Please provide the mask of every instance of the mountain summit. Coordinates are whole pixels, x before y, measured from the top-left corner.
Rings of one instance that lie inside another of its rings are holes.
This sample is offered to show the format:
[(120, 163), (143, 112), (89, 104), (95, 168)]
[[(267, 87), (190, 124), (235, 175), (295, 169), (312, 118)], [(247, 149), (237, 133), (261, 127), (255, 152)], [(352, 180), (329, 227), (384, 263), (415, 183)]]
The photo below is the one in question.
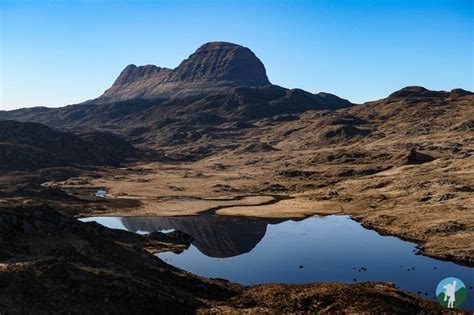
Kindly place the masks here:
[(250, 49), (236, 44), (225, 42), (210, 42), (201, 46), (175, 69), (162, 68), (152, 65), (140, 66), (128, 65), (121, 73), (114, 83), (97, 101), (106, 102), (140, 98), (151, 99), (177, 97), (183, 97), (222, 90), (231, 87), (242, 87), (265, 86), (270, 84), (263, 64)]

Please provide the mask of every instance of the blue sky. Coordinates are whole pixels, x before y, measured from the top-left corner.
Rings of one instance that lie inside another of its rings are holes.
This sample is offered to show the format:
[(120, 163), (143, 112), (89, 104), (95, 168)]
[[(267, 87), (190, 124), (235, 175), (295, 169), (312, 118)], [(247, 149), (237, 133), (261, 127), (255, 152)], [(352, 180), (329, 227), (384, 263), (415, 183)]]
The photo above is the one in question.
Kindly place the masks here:
[(206, 42), (219, 40), (237, 43), (251, 48), (265, 64), (270, 81), (281, 86), (302, 88), (311, 92), (330, 92), (355, 102), (363, 102), (384, 97), (395, 90), (408, 85), (421, 85), (431, 89), (448, 90), (458, 87), (473, 90), (474, 38), (474, 0), (424, 0), (270, 1), (179, 1), (71, 0), (67, 1), (35, 0), (0, 0), (0, 53), (1, 109), (35, 106), (60, 106), (76, 103), (99, 96), (109, 86), (127, 64), (152, 64), (173, 68), (202, 44)]

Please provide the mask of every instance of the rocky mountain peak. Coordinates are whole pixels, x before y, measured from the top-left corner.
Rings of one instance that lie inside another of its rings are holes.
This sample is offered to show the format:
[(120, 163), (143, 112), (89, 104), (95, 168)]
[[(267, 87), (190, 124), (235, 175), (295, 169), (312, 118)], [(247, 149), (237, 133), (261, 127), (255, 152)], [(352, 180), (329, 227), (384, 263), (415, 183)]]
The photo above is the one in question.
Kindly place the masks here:
[(220, 90), (230, 87), (241, 87), (264, 86), (271, 84), (267, 77), (264, 65), (250, 49), (236, 44), (225, 42), (211, 42), (201, 46), (178, 66), (174, 69), (161, 68), (154, 65), (137, 66), (132, 64), (127, 66), (120, 74), (111, 87), (96, 101), (103, 102), (141, 98), (148, 99), (182, 97)]
[(182, 62), (173, 72), (169, 81), (186, 81), (190, 82), (197, 81), (227, 81), (232, 86), (262, 86), (270, 84), (263, 64), (250, 49), (236, 44), (225, 42), (211, 42), (201, 46), (187, 59)]
[(130, 64), (122, 71), (116, 80), (113, 85), (121, 85), (149, 78), (165, 72), (167, 73), (171, 71), (171, 69), (163, 68), (158, 67), (154, 65), (137, 66), (133, 64)]

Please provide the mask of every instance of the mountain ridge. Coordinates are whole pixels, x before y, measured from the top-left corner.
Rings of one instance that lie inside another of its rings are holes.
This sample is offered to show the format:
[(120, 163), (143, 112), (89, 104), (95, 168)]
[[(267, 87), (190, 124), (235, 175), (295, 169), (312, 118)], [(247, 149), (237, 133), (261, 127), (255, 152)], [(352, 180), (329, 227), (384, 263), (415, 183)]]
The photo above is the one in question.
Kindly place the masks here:
[(275, 85), (269, 86), (228, 88), (199, 96), (192, 96), (185, 98), (153, 99), (135, 99), (99, 104), (84, 103), (58, 108), (30, 108), (0, 113), (0, 120), (30, 121), (44, 124), (50, 127), (69, 130), (90, 130), (107, 131), (133, 137), (134, 141), (142, 143), (143, 138), (150, 139), (150, 134), (163, 127), (179, 126), (178, 130), (207, 126), (213, 126), (221, 124), (243, 122), (255, 119), (269, 118), (276, 115), (282, 115), (295, 114), (310, 110), (333, 110), (354, 106), (348, 101), (331, 94), (314, 94), (298, 89), (289, 90)]

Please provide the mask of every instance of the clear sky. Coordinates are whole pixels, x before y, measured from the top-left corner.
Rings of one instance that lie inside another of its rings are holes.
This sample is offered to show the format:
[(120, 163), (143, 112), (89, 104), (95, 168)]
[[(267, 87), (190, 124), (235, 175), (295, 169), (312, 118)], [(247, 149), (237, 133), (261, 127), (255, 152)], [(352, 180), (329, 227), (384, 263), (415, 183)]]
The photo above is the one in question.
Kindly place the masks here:
[(81, 102), (98, 96), (108, 87), (127, 64), (152, 64), (173, 68), (202, 44), (211, 41), (228, 41), (250, 47), (265, 65), (270, 82), (281, 86), (302, 88), (311, 92), (330, 92), (355, 102), (362, 102), (384, 97), (395, 90), (408, 85), (421, 85), (430, 89), (447, 90), (458, 87), (473, 90), (474, 38), (474, 0), (395, 0), (257, 1), (187, 1), (65, 0), (61, 1), (41, 0), (0, 0), (1, 38), (0, 72), (1, 100), (0, 109), (10, 109), (33, 106), (60, 106)]

